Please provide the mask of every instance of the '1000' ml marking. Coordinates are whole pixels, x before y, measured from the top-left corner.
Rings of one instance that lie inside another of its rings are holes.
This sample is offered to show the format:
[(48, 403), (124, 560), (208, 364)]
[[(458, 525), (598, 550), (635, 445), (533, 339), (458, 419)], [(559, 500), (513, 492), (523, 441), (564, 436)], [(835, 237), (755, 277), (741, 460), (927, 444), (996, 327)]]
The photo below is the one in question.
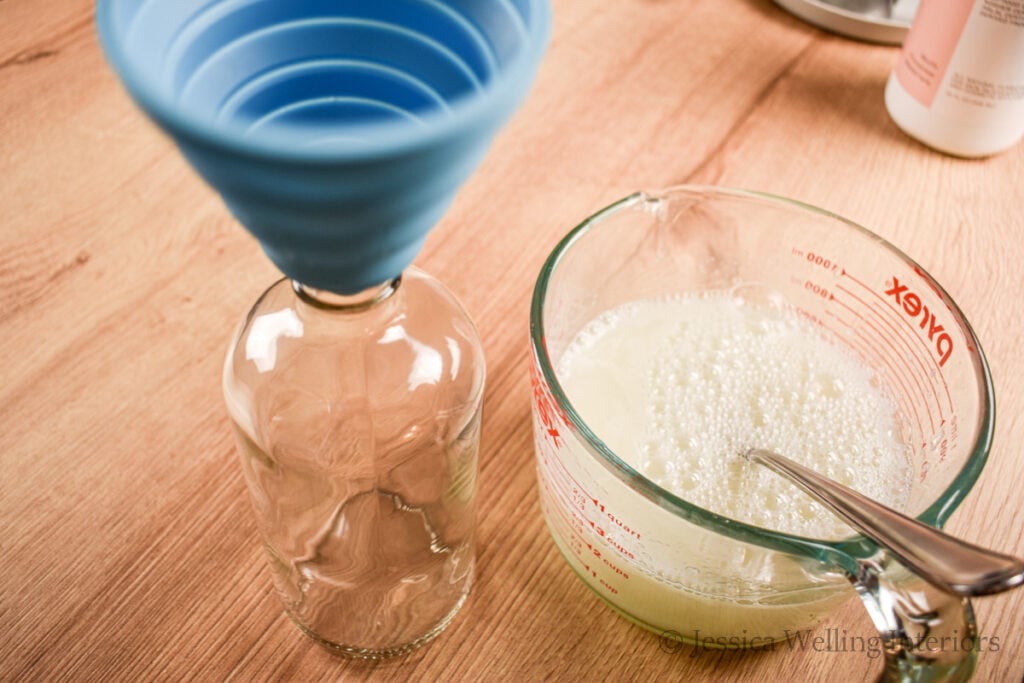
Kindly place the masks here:
[(897, 278), (893, 275), (891, 288), (885, 291), (885, 295), (893, 297), (897, 305), (912, 319), (921, 318), (917, 326), (923, 330), (927, 330), (928, 340), (932, 342), (936, 353), (939, 359), (938, 364), (940, 368), (944, 365), (951, 355), (954, 347), (953, 339), (945, 331), (943, 326), (937, 323), (936, 317), (914, 292), (910, 291), (908, 286), (901, 284)]

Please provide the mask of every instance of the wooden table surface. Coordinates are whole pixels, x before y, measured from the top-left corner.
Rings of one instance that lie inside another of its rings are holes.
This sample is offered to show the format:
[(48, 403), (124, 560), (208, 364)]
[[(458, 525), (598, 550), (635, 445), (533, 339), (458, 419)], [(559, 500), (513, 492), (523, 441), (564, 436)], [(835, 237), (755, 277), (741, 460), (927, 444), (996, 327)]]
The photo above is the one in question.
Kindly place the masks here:
[[(657, 638), (610, 612), (572, 575), (544, 529), (537, 501), (529, 411), (528, 301), (539, 266), (558, 238), (586, 215), (633, 190), (689, 182), (731, 185), (782, 194), (833, 210), (875, 230), (918, 260), (952, 293), (979, 334), (991, 365), (999, 408), (995, 448), (978, 485), (947, 527), (956, 534), (1024, 555), (1020, 475), (1024, 437), (1024, 299), (1019, 295), (1024, 257), (1024, 146), (983, 162), (959, 160), (934, 153), (902, 135), (886, 115), (881, 94), (897, 51), (832, 36), (793, 19), (768, 0), (556, 0), (554, 36), (534, 91), (431, 237), (416, 263), (450, 285), (479, 325), (487, 353), (488, 375), (479, 482), (478, 582), (457, 620), (434, 643), (407, 657), (376, 664), (338, 659), (301, 635), (282, 614), (261, 550), (219, 388), (223, 353), (238, 319), (277, 274), (255, 243), (127, 97), (100, 55), (88, 0), (0, 0), (0, 499), (0, 680), (314, 680), (410, 677), (422, 680), (810, 679), (861, 680), (875, 675), (881, 663), (861, 652), (799, 651), (704, 653), (662, 651)], [(1020, 681), (1024, 672), (1024, 590), (975, 601), (981, 632), (1000, 641), (981, 656), (978, 681)], [(852, 599), (821, 626), (867, 636), (874, 631), (859, 602)]]

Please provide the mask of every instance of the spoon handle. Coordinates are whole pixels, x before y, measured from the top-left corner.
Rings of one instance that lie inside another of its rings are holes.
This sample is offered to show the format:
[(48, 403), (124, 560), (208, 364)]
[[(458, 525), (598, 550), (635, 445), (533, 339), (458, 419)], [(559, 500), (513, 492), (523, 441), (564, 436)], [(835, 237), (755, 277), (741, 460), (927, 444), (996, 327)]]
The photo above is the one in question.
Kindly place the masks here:
[(750, 449), (743, 454), (746, 459), (762, 465), (787, 478), (831, 510), (854, 528), (887, 549), (907, 567), (929, 582), (954, 594), (971, 597), (996, 593), (1008, 590), (1024, 583), (1024, 560), (988, 550), (963, 541), (896, 511), (776, 453), (761, 449)]

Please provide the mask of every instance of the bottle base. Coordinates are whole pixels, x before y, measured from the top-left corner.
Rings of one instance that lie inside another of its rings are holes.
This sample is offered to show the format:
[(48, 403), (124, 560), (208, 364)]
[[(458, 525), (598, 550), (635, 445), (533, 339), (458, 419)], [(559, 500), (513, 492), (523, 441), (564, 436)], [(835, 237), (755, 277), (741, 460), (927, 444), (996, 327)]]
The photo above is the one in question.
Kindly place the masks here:
[(1020, 142), (1020, 135), (1014, 130), (1007, 131), (1005, 127), (990, 125), (980, 125), (968, 121), (954, 120), (940, 115), (926, 107), (911, 96), (898, 82), (894, 73), (888, 81), (885, 91), (885, 104), (891, 118), (904, 133), (927, 146), (946, 154), (962, 158), (973, 159), (987, 157), (1007, 150)]
[(408, 643), (385, 648), (372, 648), (346, 645), (325, 639), (307, 627), (289, 611), (285, 610), (286, 614), (302, 633), (332, 653), (353, 659), (370, 660), (382, 660), (405, 655), (421, 647), (434, 639), (449, 626), (465, 602), (468, 596), (468, 592), (462, 595), (449, 613), (444, 616), (439, 622), (423, 635)]

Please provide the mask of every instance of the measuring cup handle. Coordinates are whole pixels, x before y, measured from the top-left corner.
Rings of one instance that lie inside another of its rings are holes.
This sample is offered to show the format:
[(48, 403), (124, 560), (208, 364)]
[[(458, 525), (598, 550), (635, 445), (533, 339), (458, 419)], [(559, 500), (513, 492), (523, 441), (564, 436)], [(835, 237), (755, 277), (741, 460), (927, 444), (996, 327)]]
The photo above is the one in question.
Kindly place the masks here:
[(937, 588), (901, 565), (885, 549), (870, 558), (858, 560), (858, 571), (848, 575), (858, 592), (878, 631), (885, 658), (885, 667), (878, 680), (884, 682), (898, 681), (920, 683), (943, 681), (968, 681), (976, 666), (979, 642), (971, 600)]

